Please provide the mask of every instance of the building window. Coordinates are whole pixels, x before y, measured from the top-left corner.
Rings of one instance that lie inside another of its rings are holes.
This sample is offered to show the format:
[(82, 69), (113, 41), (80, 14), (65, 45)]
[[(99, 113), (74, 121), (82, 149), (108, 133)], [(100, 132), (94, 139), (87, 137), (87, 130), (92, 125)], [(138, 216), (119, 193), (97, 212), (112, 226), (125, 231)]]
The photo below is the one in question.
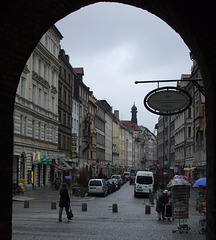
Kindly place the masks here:
[(41, 75), (41, 60), (39, 60), (38, 63), (38, 73), (40, 77)]
[(41, 101), (42, 89), (39, 88), (38, 93), (38, 105), (41, 106)]
[(48, 50), (48, 38), (49, 37), (45, 36), (45, 46)]
[(36, 103), (36, 85), (33, 84), (32, 89), (32, 102)]
[(24, 117), (23, 120), (23, 135), (26, 136), (27, 134), (27, 117)]
[(68, 120), (67, 125), (70, 129), (71, 122), (70, 119), (70, 115), (68, 115)]
[(53, 42), (53, 54), (56, 58), (56, 46)]
[(192, 116), (191, 109), (192, 111), (191, 107), (189, 107), (188, 112), (188, 118), (192, 118)]
[(36, 121), (32, 120), (32, 138), (36, 137), (35, 136), (35, 122)]
[(67, 137), (67, 150), (70, 150), (70, 139), (71, 138)]
[(59, 83), (59, 89), (58, 96), (61, 101), (62, 99), (62, 87)]
[(22, 136), (23, 132), (23, 116), (21, 114), (20, 119), (20, 133)]
[(54, 87), (55, 78), (55, 74), (53, 70), (52, 72), (52, 84)]
[(47, 92), (44, 92), (44, 108), (47, 109)]
[(48, 66), (44, 65), (44, 79), (47, 80), (47, 67)]
[(20, 85), (21, 83), (20, 88), (20, 96), (24, 98), (25, 98), (26, 83), (26, 80), (23, 76), (21, 79), (21, 81)]
[(191, 138), (191, 127), (188, 127), (188, 137)]
[(61, 141), (61, 134), (58, 134), (58, 145), (60, 149), (62, 144)]
[(55, 106), (55, 99), (56, 98), (52, 97), (52, 111), (54, 114)]
[(76, 115), (76, 103), (74, 101), (74, 112)]
[(76, 119), (74, 119), (74, 129), (76, 129)]
[(61, 116), (62, 114), (60, 109), (59, 112), (59, 122), (61, 122), (62, 118)]
[(36, 58), (34, 54), (33, 53), (32, 60), (32, 67), (33, 71), (36, 71)]
[(66, 125), (66, 113), (63, 113), (63, 125), (67, 126)]
[(66, 105), (66, 89), (64, 89), (63, 100), (63, 101)]
[(38, 139), (42, 138), (41, 137), (41, 123), (39, 121), (38, 126)]
[(48, 140), (47, 139), (47, 128), (45, 124), (44, 126), (44, 141)]
[(55, 143), (56, 141), (56, 130), (53, 126), (52, 128), (52, 142)]
[(20, 134), (26, 136), (27, 132), (27, 117), (25, 117), (21, 115), (20, 118)]
[(69, 92), (68, 94), (68, 105), (70, 108), (71, 104), (71, 96)]

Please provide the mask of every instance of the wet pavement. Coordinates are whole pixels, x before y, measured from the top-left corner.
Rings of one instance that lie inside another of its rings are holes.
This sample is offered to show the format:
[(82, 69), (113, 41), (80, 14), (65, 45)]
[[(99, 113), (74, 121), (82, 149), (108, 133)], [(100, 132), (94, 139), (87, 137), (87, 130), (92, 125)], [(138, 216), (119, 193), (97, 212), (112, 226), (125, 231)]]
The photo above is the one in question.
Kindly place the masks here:
[[(188, 225), (191, 229), (188, 233), (173, 233), (172, 231), (177, 229), (180, 220), (170, 221), (158, 221), (155, 210), (155, 206), (151, 206), (151, 214), (145, 214), (145, 208), (149, 203), (148, 199), (140, 198), (134, 198), (133, 193), (133, 187), (127, 183), (118, 191), (106, 197), (81, 197), (71, 196), (71, 201), (74, 217), (72, 221), (68, 221), (64, 210), (63, 215), (63, 221), (58, 223), (58, 205), (59, 195), (58, 191), (45, 189), (43, 190), (34, 190), (26, 192), (23, 196), (16, 196), (13, 202), (13, 231), (12, 240), (28, 240), (39, 239), (43, 240), (76, 239), (82, 240), (108, 239), (123, 240), (143, 239), (154, 240), (158, 239), (163, 240), (180, 239), (201, 240), (205, 239), (205, 235), (199, 233), (200, 228), (199, 221), (201, 218), (200, 214), (195, 210), (196, 192), (191, 191)], [(112, 210), (112, 204), (118, 204), (118, 212), (113, 214)], [(87, 203), (87, 212), (82, 211), (82, 203)], [(29, 208), (24, 208), (24, 201), (29, 199)], [(51, 202), (56, 202), (57, 209), (51, 209)]]

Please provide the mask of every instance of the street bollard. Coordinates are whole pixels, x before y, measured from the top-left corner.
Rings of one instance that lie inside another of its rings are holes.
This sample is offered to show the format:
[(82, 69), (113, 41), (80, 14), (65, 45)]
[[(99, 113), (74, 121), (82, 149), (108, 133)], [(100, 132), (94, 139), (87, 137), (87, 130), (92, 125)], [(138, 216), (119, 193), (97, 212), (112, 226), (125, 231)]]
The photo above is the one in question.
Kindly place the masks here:
[(82, 203), (82, 211), (87, 211), (87, 203)]
[(113, 204), (112, 207), (113, 213), (117, 213), (118, 211), (118, 205), (117, 204)]
[(56, 209), (56, 202), (52, 201), (54, 202), (51, 202), (51, 209)]
[(146, 205), (145, 208), (145, 214), (151, 214), (151, 209), (150, 205)]
[(24, 202), (24, 208), (29, 208), (29, 202), (30, 201), (26, 200)]

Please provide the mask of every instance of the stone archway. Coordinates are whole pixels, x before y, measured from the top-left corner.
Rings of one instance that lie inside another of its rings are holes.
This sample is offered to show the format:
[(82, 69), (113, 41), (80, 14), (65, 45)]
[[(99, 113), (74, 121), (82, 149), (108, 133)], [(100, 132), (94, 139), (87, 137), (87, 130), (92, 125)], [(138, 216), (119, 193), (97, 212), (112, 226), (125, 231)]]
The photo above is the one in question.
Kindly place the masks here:
[[(1, 15), (1, 24), (0, 28), (1, 36), (0, 40), (2, 48), (0, 62), (0, 88), (1, 92), (0, 97), (0, 107), (1, 111), (0, 120), (0, 145), (1, 153), (0, 176), (0, 182), (1, 188), (5, 194), (1, 194), (0, 199), (0, 234), (3, 239), (11, 239), (12, 229), (12, 204), (11, 195), (12, 183), (11, 179), (12, 171), (13, 147), (13, 112), (15, 95), (20, 75), (28, 58), (41, 37), (48, 29), (53, 24), (70, 13), (80, 8), (101, 1), (97, 0), (59, 0), (45, 1), (43, 0), (33, 1), (24, 0), (22, 1), (5, 2)], [(113, 2), (123, 3), (142, 8), (156, 15), (170, 25), (175, 31), (179, 33), (197, 60), (203, 76), (205, 80), (207, 95), (206, 100), (207, 106), (206, 110), (207, 116), (207, 154), (208, 164), (207, 168), (208, 178), (207, 235), (207, 239), (215, 239), (216, 235), (215, 203), (216, 195), (215, 187), (216, 183), (214, 176), (216, 169), (215, 163), (216, 153), (214, 150), (216, 147), (215, 131), (216, 113), (215, 77), (215, 72), (216, 60), (215, 56), (216, 50), (214, 34), (216, 16), (214, 10), (213, 6), (210, 6), (208, 0), (204, 3), (193, 0), (189, 1), (175, 0), (177, 1), (163, 0), (126, 0), (114, 1)]]

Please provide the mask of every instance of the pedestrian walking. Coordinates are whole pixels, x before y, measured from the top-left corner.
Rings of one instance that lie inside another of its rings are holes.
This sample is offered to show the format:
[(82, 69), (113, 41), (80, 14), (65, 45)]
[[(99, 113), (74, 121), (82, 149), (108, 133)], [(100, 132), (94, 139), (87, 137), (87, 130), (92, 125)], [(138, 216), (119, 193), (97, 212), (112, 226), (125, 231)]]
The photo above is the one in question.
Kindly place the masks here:
[(166, 220), (165, 215), (165, 207), (166, 205), (169, 201), (168, 194), (168, 190), (164, 190), (163, 194), (160, 196), (159, 197), (156, 204), (156, 210), (158, 214), (158, 220), (161, 220), (161, 216), (163, 220)]
[(60, 190), (60, 195), (59, 208), (60, 206), (59, 213), (59, 222), (62, 222), (62, 215), (63, 209), (64, 207), (67, 215), (68, 220), (71, 220), (72, 219), (69, 214), (70, 200), (68, 192), (67, 185), (68, 184), (64, 183), (63, 184)]

